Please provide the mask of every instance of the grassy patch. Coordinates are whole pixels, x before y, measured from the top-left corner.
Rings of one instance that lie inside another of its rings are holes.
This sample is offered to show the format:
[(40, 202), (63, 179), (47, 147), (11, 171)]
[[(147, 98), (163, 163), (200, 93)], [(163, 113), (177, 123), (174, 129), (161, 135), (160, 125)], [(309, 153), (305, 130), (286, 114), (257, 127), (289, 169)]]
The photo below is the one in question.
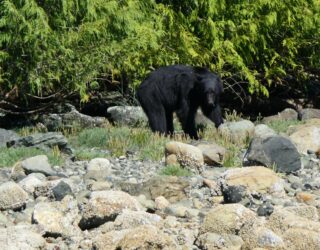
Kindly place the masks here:
[(24, 160), (24, 159), (35, 156), (44, 154), (48, 156), (49, 161), (51, 165), (60, 165), (64, 162), (63, 158), (60, 153), (55, 149), (54, 149), (50, 152), (49, 153), (39, 149), (30, 147), (8, 148), (2, 147), (4, 148), (0, 148), (0, 167), (11, 167), (18, 161)]
[(192, 174), (192, 172), (179, 166), (180, 165), (168, 165), (160, 171), (161, 176), (162, 175), (175, 176), (191, 176)]
[(289, 126), (300, 125), (304, 124), (305, 122), (306, 121), (292, 120), (280, 120), (276, 121), (271, 121), (266, 123), (266, 125), (267, 125), (278, 133), (286, 133), (289, 127)]
[(105, 150), (109, 150), (113, 156), (118, 156), (125, 155), (127, 151), (132, 151), (136, 153), (140, 159), (144, 159), (159, 160), (163, 157), (164, 153), (163, 149), (165, 144), (169, 139), (169, 138), (152, 133), (148, 128), (131, 128), (123, 126), (116, 127), (110, 126), (111, 127), (103, 128), (85, 129), (76, 136), (72, 136), (69, 141), (76, 150), (76, 155), (77, 159), (91, 159), (98, 155), (89, 149), (95, 148)]

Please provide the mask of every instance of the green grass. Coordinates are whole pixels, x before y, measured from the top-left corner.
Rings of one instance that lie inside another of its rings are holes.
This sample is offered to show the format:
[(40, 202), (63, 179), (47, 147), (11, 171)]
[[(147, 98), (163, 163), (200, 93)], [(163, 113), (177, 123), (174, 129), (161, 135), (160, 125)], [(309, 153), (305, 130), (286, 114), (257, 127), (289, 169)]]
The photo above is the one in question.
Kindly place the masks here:
[(164, 154), (164, 144), (171, 139), (169, 138), (152, 133), (148, 128), (131, 128), (124, 126), (110, 126), (106, 128), (101, 128), (85, 129), (77, 135), (74, 135), (69, 138), (70, 143), (76, 150), (76, 159), (89, 159), (96, 156), (96, 153), (90, 151), (91, 148), (103, 149), (111, 151), (112, 156), (117, 156), (125, 155), (127, 151), (134, 151), (140, 159), (160, 160)]
[(178, 165), (168, 165), (160, 171), (161, 176), (162, 175), (175, 176), (191, 176), (192, 174), (192, 172), (190, 170), (186, 169), (183, 168)]
[[(75, 151), (76, 160), (88, 160), (99, 157), (118, 157), (125, 154), (129, 151), (134, 153), (136, 157), (142, 160), (148, 159), (149, 160), (160, 161), (164, 156), (164, 151), (165, 145), (168, 141), (172, 140), (189, 143), (191, 140), (178, 131), (182, 129), (179, 124), (174, 124), (178, 133), (171, 138), (162, 136), (151, 132), (149, 128), (144, 126), (138, 127), (116, 126), (108, 125), (103, 128), (98, 128), (66, 130), (63, 131), (70, 144)], [(223, 165), (227, 167), (236, 167), (241, 165), (240, 151), (248, 146), (248, 141), (231, 142), (229, 139), (218, 133), (217, 129), (208, 127), (203, 130), (200, 135), (203, 141), (214, 142), (226, 148), (227, 152), (224, 159)], [(3, 151), (1, 157), (0, 162), (4, 165), (11, 165), (20, 159), (40, 154), (47, 154), (51, 162), (58, 162), (61, 157), (60, 152), (55, 149), (48, 153), (35, 149), (25, 148), (23, 149), (11, 149)], [(169, 174), (187, 174), (185, 169), (181, 169), (173, 166), (169, 166), (164, 171)], [(27, 135), (37, 131), (37, 128), (23, 128), (19, 134)], [(227, 119), (235, 121), (240, 119), (236, 112), (229, 113)], [(109, 151), (110, 154), (103, 152), (105, 150)]]
[(17, 162), (25, 159), (31, 157), (44, 154), (48, 156), (49, 161), (52, 166), (56, 165), (60, 165), (64, 162), (63, 158), (60, 154), (56, 149), (54, 149), (50, 152), (49, 153), (39, 149), (30, 147), (8, 148), (2, 147), (4, 148), (0, 148), (0, 167), (11, 167)]
[(289, 127), (289, 126), (300, 125), (304, 124), (305, 123), (304, 121), (294, 120), (278, 120), (280, 121), (275, 121), (267, 122), (266, 125), (267, 125), (278, 133), (286, 133)]

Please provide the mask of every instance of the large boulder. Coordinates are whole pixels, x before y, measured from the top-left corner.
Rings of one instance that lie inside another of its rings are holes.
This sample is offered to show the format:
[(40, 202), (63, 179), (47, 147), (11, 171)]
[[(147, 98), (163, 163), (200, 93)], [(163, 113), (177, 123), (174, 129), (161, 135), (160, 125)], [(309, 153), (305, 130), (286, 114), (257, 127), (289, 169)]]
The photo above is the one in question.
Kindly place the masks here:
[(7, 146), (7, 142), (9, 141), (18, 139), (20, 136), (15, 132), (11, 130), (8, 130), (0, 128), (0, 149), (1, 147), (5, 147)]
[(288, 138), (281, 136), (271, 136), (269, 137), (257, 137), (252, 140), (246, 153), (244, 161), (244, 165), (250, 166), (263, 165), (270, 168), (274, 168), (277, 172), (281, 172), (288, 173), (298, 171), (301, 167), (301, 162), (300, 155), (297, 150), (295, 146)]
[(267, 137), (276, 135), (277, 133), (272, 129), (268, 126), (264, 124), (259, 124), (255, 126), (254, 137)]
[(26, 174), (35, 173), (41, 173), (47, 176), (57, 175), (56, 174), (56, 173), (52, 168), (48, 160), (48, 157), (45, 155), (39, 155), (37, 156), (31, 157), (26, 159), (21, 162), (21, 167), (25, 170)]
[(207, 233), (209, 232), (219, 234), (237, 234), (240, 230), (245, 224), (252, 223), (257, 218), (254, 212), (240, 204), (227, 204), (225, 205), (219, 205), (209, 211), (207, 215), (205, 216), (204, 221), (200, 229), (201, 233)]
[(37, 133), (24, 137), (13, 140), (7, 142), (7, 146), (10, 147), (33, 147), (45, 150), (50, 150), (54, 148), (54, 147), (58, 147), (61, 152), (68, 154), (72, 154), (73, 152), (70, 146), (69, 145), (67, 140), (63, 134), (59, 132), (50, 132), (46, 133)]
[(226, 122), (220, 125), (218, 129), (219, 133), (220, 133), (225, 137), (229, 139), (234, 142), (244, 141), (245, 140), (249, 137), (253, 136), (255, 130), (255, 126), (254, 125), (251, 121), (247, 120), (240, 120), (242, 121), (230, 122)]
[(32, 222), (39, 225), (44, 231), (47, 237), (55, 237), (77, 236), (81, 235), (81, 231), (77, 225), (80, 219), (78, 212), (78, 203), (69, 196), (65, 198), (62, 202), (40, 202), (35, 205), (34, 210), (32, 216)]
[(190, 184), (186, 179), (177, 177), (175, 176), (157, 176), (144, 183), (143, 187), (141, 191), (147, 198), (150, 198), (154, 200), (158, 197), (161, 196), (165, 197), (168, 201), (173, 203), (182, 200), (186, 199), (187, 197), (186, 189), (190, 186)]
[(221, 165), (223, 161), (224, 157), (226, 153), (226, 149), (225, 148), (214, 143), (205, 143), (201, 142), (196, 144), (196, 147), (200, 149), (202, 152), (204, 160), (204, 162), (208, 165), (212, 166)]
[(83, 114), (76, 110), (76, 108), (70, 104), (65, 104), (65, 106), (61, 108), (58, 113), (54, 113), (46, 114), (42, 115), (39, 121), (50, 131), (55, 131), (63, 129), (71, 129), (75, 127), (75, 126), (79, 126), (83, 128), (100, 127), (105, 126), (108, 122), (106, 118), (102, 117), (93, 117)]
[(152, 249), (156, 250), (165, 249), (177, 249), (177, 246), (174, 241), (169, 235), (165, 234), (155, 227), (150, 225), (143, 225), (131, 230), (131, 231), (124, 235), (124, 236), (118, 243), (116, 249), (136, 249), (147, 250)]
[(80, 221), (79, 225), (82, 230), (94, 228), (99, 226), (109, 221), (114, 221), (119, 214), (125, 209), (136, 211), (142, 210), (142, 206), (140, 204), (135, 198), (124, 192), (120, 191), (96, 191), (91, 193), (90, 197), (87, 203), (82, 205), (82, 217)]
[(308, 150), (316, 151), (320, 150), (320, 126), (311, 125), (309, 126), (305, 126), (299, 129), (290, 135), (290, 139), (295, 143), (300, 153), (307, 153)]
[(236, 168), (228, 170), (222, 174), (220, 181), (222, 184), (222, 191), (224, 194), (232, 187), (244, 187), (245, 194), (270, 194), (278, 197), (282, 197), (285, 193), (284, 188), (284, 181), (275, 173), (271, 170), (267, 168), (263, 167), (245, 167), (243, 168)]
[(112, 170), (112, 165), (108, 159), (104, 158), (95, 158), (91, 160), (90, 160), (87, 166), (86, 167), (87, 172), (85, 176), (86, 179), (92, 179), (98, 181), (105, 181), (108, 175), (109, 176), (111, 174)]
[(148, 120), (146, 116), (141, 107), (131, 106), (112, 106), (114, 107), (110, 107), (107, 109), (107, 113), (110, 117), (113, 122), (120, 125), (129, 125), (131, 126), (145, 124), (149, 121)]
[(204, 162), (204, 158), (201, 150), (198, 148), (192, 145), (187, 144), (175, 141), (169, 141), (165, 146), (166, 158), (172, 157), (173, 154), (176, 158), (178, 164), (189, 169), (194, 172), (199, 172), (200, 168), (203, 166)]
[(320, 119), (320, 109), (308, 108), (304, 109), (302, 109), (299, 113), (299, 119), (302, 120), (307, 120), (315, 118)]
[(28, 199), (28, 194), (17, 184), (13, 182), (7, 182), (0, 185), (0, 210), (15, 209), (19, 209), (23, 207), (26, 203)]
[(11, 226), (7, 228), (0, 228), (0, 243), (1, 249), (16, 250), (21, 249), (25, 250), (46, 249), (46, 241), (36, 229), (35, 227), (27, 225), (14, 225), (16, 226)]
[(291, 120), (297, 120), (298, 118), (298, 112), (293, 109), (289, 108), (286, 108), (286, 109), (282, 111), (275, 115), (262, 118), (262, 122), (265, 123), (277, 121), (281, 121), (286, 120), (286, 121)]
[(147, 250), (151, 249), (154, 250), (158, 250), (162, 249), (164, 250), (179, 249), (173, 239), (168, 235), (164, 233), (156, 227), (152, 225), (142, 225), (135, 228), (127, 230), (116, 231), (112, 231), (105, 233), (98, 233), (93, 239), (93, 243), (94, 249), (134, 249)]

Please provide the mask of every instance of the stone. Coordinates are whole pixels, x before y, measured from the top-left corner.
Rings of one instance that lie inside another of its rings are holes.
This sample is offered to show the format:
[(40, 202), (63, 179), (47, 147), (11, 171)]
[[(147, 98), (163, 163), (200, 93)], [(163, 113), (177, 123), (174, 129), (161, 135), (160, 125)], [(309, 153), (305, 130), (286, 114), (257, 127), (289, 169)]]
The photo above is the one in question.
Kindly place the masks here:
[(159, 230), (159, 229), (154, 226), (150, 225), (144, 225), (135, 228), (128, 232), (124, 236), (118, 243), (116, 249), (139, 249), (143, 250), (156, 249), (177, 249), (177, 246), (173, 239)]
[(290, 228), (284, 233), (283, 237), (287, 244), (286, 249), (304, 250), (308, 249), (312, 249), (316, 250), (319, 249), (320, 243), (320, 233), (306, 229), (300, 228)]
[(123, 210), (121, 214), (117, 216), (116, 220), (114, 222), (114, 227), (118, 230), (129, 229), (133, 229), (139, 226), (144, 225), (155, 225), (161, 221), (162, 219), (159, 215), (153, 214), (148, 213), (143, 211), (139, 211)]
[(181, 166), (186, 167), (193, 171), (193, 170), (197, 172), (199, 171), (198, 169), (202, 167), (204, 163), (204, 159), (202, 153), (200, 149), (194, 146), (187, 144), (175, 141), (171, 141), (167, 143), (165, 147), (166, 155), (172, 155), (172, 154), (176, 155), (177, 159), (177, 160)]
[(73, 105), (67, 103), (62, 109), (64, 110), (58, 110), (58, 113), (54, 113), (46, 114), (42, 115), (39, 121), (46, 127), (48, 131), (55, 131), (63, 129), (71, 129), (77, 126), (82, 128), (103, 127), (109, 123), (105, 117), (94, 117), (80, 113)]
[(95, 158), (91, 160), (90, 161), (86, 168), (87, 172), (85, 176), (86, 179), (92, 179), (98, 181), (104, 181), (108, 178), (107, 177), (111, 175), (112, 171), (112, 166), (109, 160), (105, 158)]
[(13, 182), (7, 182), (0, 185), (0, 210), (4, 210), (11, 209), (15, 210), (24, 207), (28, 199), (28, 194), (17, 184)]
[(307, 204), (314, 204), (316, 196), (310, 193), (304, 192), (300, 192), (296, 193), (296, 198), (298, 202), (301, 202)]
[(272, 129), (268, 126), (264, 124), (259, 124), (255, 126), (254, 137), (267, 137), (276, 135), (277, 133)]
[(246, 187), (240, 185), (238, 186), (225, 186), (227, 187), (223, 188), (223, 192), (224, 202), (227, 203), (237, 203), (241, 201), (246, 195)]
[(285, 242), (280, 235), (277, 234), (268, 228), (267, 228), (265, 223), (264, 220), (255, 220), (255, 221), (247, 223), (241, 229), (239, 233), (239, 236), (243, 239), (244, 243), (242, 247), (244, 248), (242, 249), (254, 249), (258, 248), (265, 249), (286, 249), (285, 246)]
[(285, 120), (286, 121), (293, 120), (298, 120), (298, 112), (293, 109), (289, 108), (286, 108), (286, 109), (282, 111), (275, 115), (262, 118), (262, 122), (265, 123), (277, 121), (281, 121)]
[(39, 155), (37, 156), (31, 157), (26, 159), (21, 162), (21, 166), (25, 171), (27, 174), (34, 173), (41, 173), (47, 176), (57, 175), (56, 174), (56, 173), (52, 168), (48, 160), (48, 157), (45, 155)]
[(166, 166), (173, 165), (179, 165), (179, 164), (178, 160), (177, 155), (173, 154), (170, 154), (166, 156), (165, 161)]
[(155, 208), (158, 210), (163, 210), (170, 205), (170, 203), (165, 197), (161, 196), (157, 197), (156, 196), (155, 203)]
[(295, 213), (279, 208), (275, 208), (274, 212), (270, 215), (269, 219), (266, 224), (266, 226), (277, 234), (281, 235), (285, 234), (287, 230), (292, 229), (307, 229), (311, 231), (309, 232), (315, 232), (319, 234), (320, 232), (320, 222), (316, 221), (313, 221), (299, 216)]
[(186, 217), (187, 208), (181, 205), (176, 204), (172, 204), (168, 206), (167, 206), (164, 211), (166, 214), (171, 215), (177, 217)]
[(43, 181), (38, 178), (36, 174), (30, 174), (27, 176), (19, 182), (19, 184), (23, 189), (29, 193), (33, 193), (35, 191), (35, 187), (41, 185), (42, 185)]
[(274, 209), (272, 205), (268, 202), (266, 203), (265, 203), (259, 206), (257, 210), (258, 217), (259, 216), (269, 216), (273, 213)]
[(278, 172), (285, 173), (289, 173), (297, 171), (301, 168), (301, 162), (300, 155), (297, 150), (294, 144), (288, 138), (281, 136), (273, 136), (261, 138), (259, 137), (253, 138), (246, 153), (244, 161), (244, 165), (248, 166), (257, 165), (263, 165), (269, 168), (274, 168)]
[(40, 202), (35, 205), (34, 210), (32, 216), (32, 222), (40, 226), (44, 231), (44, 235), (47, 237), (51, 237), (55, 238), (60, 237), (81, 236), (81, 232), (77, 225), (80, 219), (77, 201), (70, 196), (59, 202)]
[(90, 197), (87, 203), (82, 205), (82, 217), (79, 223), (79, 226), (82, 230), (95, 228), (109, 221), (114, 221), (119, 214), (125, 209), (129, 209), (134, 211), (138, 211), (142, 210), (142, 207), (138, 201), (133, 197), (128, 194), (121, 191), (96, 191), (91, 193)]
[(206, 233), (201, 235), (197, 238), (197, 239), (195, 243), (200, 249), (205, 249), (209, 250), (222, 249), (238, 250), (242, 249), (243, 241), (240, 236), (229, 234), (220, 235), (215, 233)]
[(219, 234), (235, 234), (246, 224), (251, 223), (257, 218), (254, 212), (246, 208), (240, 204), (227, 204), (225, 205), (218, 205), (214, 208), (210, 210), (205, 217), (202, 225), (200, 229), (201, 233), (207, 233), (209, 232)]
[(148, 120), (146, 116), (141, 107), (131, 106), (112, 106), (107, 109), (107, 112), (111, 119), (115, 124), (122, 125), (138, 126), (142, 124), (147, 124)]
[(0, 228), (0, 243), (1, 249), (16, 250), (21, 249), (26, 250), (43, 249), (47, 249), (46, 246), (46, 240), (42, 237), (40, 233), (38, 233), (35, 227), (27, 225), (14, 225), (16, 226), (11, 226), (7, 228)]
[(162, 196), (166, 198), (169, 202), (174, 203), (178, 201), (186, 199), (187, 197), (185, 189), (189, 187), (190, 186), (189, 182), (185, 179), (180, 177), (172, 176), (159, 176), (155, 177), (150, 179), (150, 180), (143, 184), (143, 188), (140, 192), (146, 196), (148, 198), (153, 200), (157, 197)]
[(301, 120), (305, 120), (314, 119), (312, 118), (320, 119), (320, 109), (308, 108), (304, 108), (306, 109), (302, 109), (299, 113), (299, 119)]
[(60, 132), (50, 132), (46, 133), (36, 133), (28, 136), (13, 140), (7, 142), (7, 147), (15, 147), (13, 148), (25, 146), (26, 147), (33, 147), (41, 149), (47, 151), (51, 151), (52, 149), (57, 147), (60, 151), (66, 154), (72, 155), (73, 151), (64, 135)]
[(227, 187), (233, 187), (231, 186), (237, 187), (241, 186), (245, 188), (247, 194), (254, 193), (267, 194), (271, 194), (275, 196), (281, 197), (285, 194), (284, 189), (284, 181), (275, 173), (271, 170), (265, 167), (253, 166), (254, 167), (233, 168), (228, 170), (221, 175), (220, 180), (221, 184), (223, 188), (223, 194)]
[(307, 153), (309, 149), (315, 152), (319, 150), (320, 148), (320, 126), (316, 126), (312, 125), (308, 126), (307, 125), (299, 129), (290, 135), (290, 138), (297, 147), (299, 152), (303, 153)]
[(11, 130), (7, 130), (2, 128), (0, 128), (0, 148), (3, 147), (7, 147), (7, 142), (9, 141), (18, 139), (20, 136), (15, 132)]
[(296, 214), (296, 215), (309, 220), (317, 222), (318, 220), (319, 222), (319, 215), (316, 207), (314, 206), (306, 205), (303, 205), (299, 206), (295, 206), (285, 207), (284, 210), (289, 212), (292, 213)]
[(226, 122), (220, 125), (218, 129), (219, 133), (223, 135), (225, 137), (229, 139), (233, 142), (240, 142), (245, 140), (249, 137), (252, 137), (254, 133), (255, 129), (254, 125), (251, 121), (247, 120), (240, 120), (242, 121), (230, 122)]
[(111, 164), (109, 160), (105, 158), (95, 158), (89, 161), (87, 168), (87, 171), (111, 171)]
[(19, 182), (17, 181), (21, 181), (23, 179), (27, 176), (24, 169), (22, 168), (21, 163), (20, 161), (19, 161), (15, 163), (11, 170), (10, 178), (14, 181)]
[(203, 155), (204, 161), (207, 165), (212, 166), (221, 165), (223, 161), (224, 157), (226, 153), (226, 149), (225, 148), (214, 143), (199, 143), (195, 145), (201, 150)]
[(63, 181), (60, 181), (57, 185), (52, 188), (52, 191), (56, 201), (60, 201), (67, 195), (72, 195), (72, 193), (73, 193), (71, 188), (70, 185), (69, 185)]

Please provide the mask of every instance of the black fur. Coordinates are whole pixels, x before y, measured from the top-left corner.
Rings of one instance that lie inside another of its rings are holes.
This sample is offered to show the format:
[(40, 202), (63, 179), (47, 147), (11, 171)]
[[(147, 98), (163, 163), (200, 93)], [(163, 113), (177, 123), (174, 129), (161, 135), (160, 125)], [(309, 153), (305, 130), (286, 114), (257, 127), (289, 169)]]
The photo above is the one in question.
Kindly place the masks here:
[(219, 97), (223, 90), (221, 79), (215, 74), (204, 68), (181, 65), (174, 65), (172, 66), (162, 67), (154, 71), (142, 82), (137, 91), (137, 97), (148, 118), (152, 131), (167, 134), (172, 134), (174, 130), (173, 123), (173, 112), (176, 112), (183, 129), (191, 138), (198, 139), (195, 123), (196, 110), (200, 107), (205, 115), (214, 122), (217, 128), (223, 121), (219, 101)]

